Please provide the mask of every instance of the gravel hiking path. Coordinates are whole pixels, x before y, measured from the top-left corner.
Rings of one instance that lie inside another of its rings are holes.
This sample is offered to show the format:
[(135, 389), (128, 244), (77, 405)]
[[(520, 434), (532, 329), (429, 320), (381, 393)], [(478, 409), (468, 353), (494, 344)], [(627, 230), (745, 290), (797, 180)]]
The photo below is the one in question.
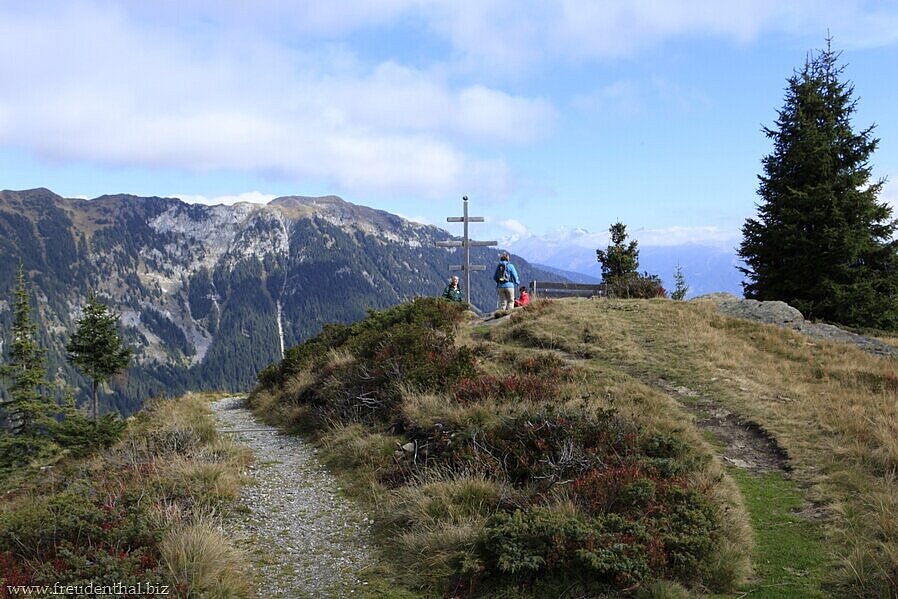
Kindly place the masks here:
[(362, 574), (372, 558), (368, 543), (370, 520), (360, 509), (341, 496), (337, 481), (319, 462), (316, 449), (298, 437), (286, 435), (259, 422), (244, 405), (244, 397), (230, 397), (211, 404), (220, 430), (233, 435), (237, 442), (250, 448), (255, 459), (248, 469), (255, 481), (243, 487), (239, 499), (242, 509), (225, 523), (226, 531), (254, 564), (258, 597), (287, 597), (291, 598), (348, 597), (367, 586)]

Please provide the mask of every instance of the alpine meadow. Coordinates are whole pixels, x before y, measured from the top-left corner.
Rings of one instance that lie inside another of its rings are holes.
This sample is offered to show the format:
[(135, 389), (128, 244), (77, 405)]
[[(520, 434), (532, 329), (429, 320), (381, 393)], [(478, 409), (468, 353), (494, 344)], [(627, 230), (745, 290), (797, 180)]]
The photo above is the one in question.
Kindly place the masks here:
[(898, 185), (898, 90), (891, 75), (898, 60), (898, 8), (885, 3), (589, 2), (312, 1), (111, 3), (13, 0), (0, 6), (0, 184), (0, 254), (0, 599), (22, 596), (341, 599), (898, 599)]

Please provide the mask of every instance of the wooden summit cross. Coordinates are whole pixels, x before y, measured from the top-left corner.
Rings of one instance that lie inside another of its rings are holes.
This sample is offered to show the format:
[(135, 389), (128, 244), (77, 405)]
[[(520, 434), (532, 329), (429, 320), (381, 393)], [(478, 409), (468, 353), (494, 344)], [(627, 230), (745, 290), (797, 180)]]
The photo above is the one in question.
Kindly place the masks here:
[(494, 246), (498, 245), (498, 241), (474, 241), (469, 239), (468, 230), (468, 222), (484, 222), (484, 217), (474, 217), (468, 216), (468, 197), (463, 195), (463, 217), (447, 217), (447, 222), (461, 222), (464, 224), (463, 229), (463, 240), (444, 241), (436, 242), (437, 247), (463, 247), (464, 262), (460, 265), (449, 265), (449, 271), (464, 271), (465, 275), (465, 300), (470, 306), (470, 275), (471, 271), (485, 271), (487, 266), (470, 264), (469, 247), (480, 246)]

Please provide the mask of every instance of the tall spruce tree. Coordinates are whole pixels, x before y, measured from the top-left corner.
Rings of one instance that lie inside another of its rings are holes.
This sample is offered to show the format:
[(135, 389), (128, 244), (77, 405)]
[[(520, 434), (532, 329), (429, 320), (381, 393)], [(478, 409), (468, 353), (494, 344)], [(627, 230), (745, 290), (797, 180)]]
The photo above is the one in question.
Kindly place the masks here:
[(124, 346), (119, 331), (119, 315), (114, 313), (91, 292), (81, 318), (76, 322), (76, 329), (66, 346), (67, 357), (81, 372), (92, 379), (92, 416), (95, 423), (98, 417), (98, 387), (117, 374), (125, 370), (131, 361), (132, 350)]
[(876, 200), (885, 180), (871, 180), (870, 158), (880, 141), (872, 136), (874, 125), (855, 133), (850, 122), (857, 104), (852, 83), (839, 80), (845, 68), (837, 64), (839, 57), (827, 39), (827, 48), (808, 57), (802, 70), (788, 79), (785, 101), (774, 127), (763, 130), (773, 142), (773, 152), (763, 159), (764, 174), (760, 175), (758, 218), (746, 220), (739, 254), (748, 266), (740, 269), (749, 279), (743, 284), (746, 297), (762, 300), (784, 300), (809, 317), (860, 326), (898, 328), (898, 240), (892, 240), (898, 221), (891, 219), (891, 207)]
[(55, 407), (54, 399), (42, 392), (42, 388), (47, 386), (46, 377), (45, 350), (40, 347), (37, 341), (37, 327), (32, 319), (30, 300), (22, 262), (19, 263), (14, 294), (14, 319), (11, 332), (12, 336), (8, 359), (0, 368), (0, 375), (11, 382), (7, 390), (7, 398), (2, 406), (8, 430), (15, 435), (31, 437), (37, 437), (45, 435)]

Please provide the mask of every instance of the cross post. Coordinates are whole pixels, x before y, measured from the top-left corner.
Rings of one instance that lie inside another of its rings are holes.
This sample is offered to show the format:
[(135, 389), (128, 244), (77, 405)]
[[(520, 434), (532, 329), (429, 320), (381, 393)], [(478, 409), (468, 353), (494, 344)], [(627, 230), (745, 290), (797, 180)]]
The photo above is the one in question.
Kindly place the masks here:
[(435, 242), (438, 247), (463, 247), (463, 265), (449, 265), (449, 271), (464, 271), (465, 275), (465, 299), (466, 303), (470, 304), (470, 275), (471, 271), (482, 271), (486, 270), (486, 266), (482, 265), (474, 265), (470, 264), (470, 247), (493, 246), (499, 245), (497, 241), (474, 241), (469, 239), (469, 235), (468, 222), (484, 222), (484, 217), (472, 217), (468, 215), (468, 197), (463, 195), (463, 217), (447, 217), (447, 222), (463, 222), (463, 236), (462, 240), (458, 240)]

